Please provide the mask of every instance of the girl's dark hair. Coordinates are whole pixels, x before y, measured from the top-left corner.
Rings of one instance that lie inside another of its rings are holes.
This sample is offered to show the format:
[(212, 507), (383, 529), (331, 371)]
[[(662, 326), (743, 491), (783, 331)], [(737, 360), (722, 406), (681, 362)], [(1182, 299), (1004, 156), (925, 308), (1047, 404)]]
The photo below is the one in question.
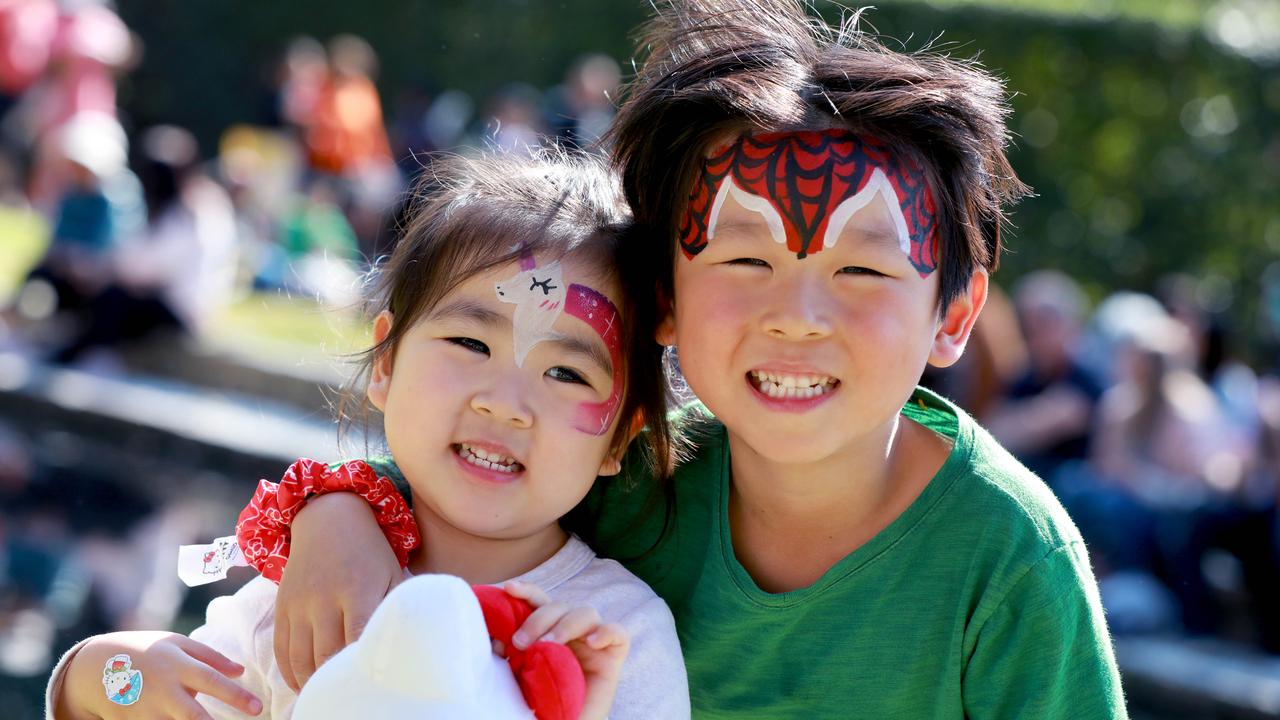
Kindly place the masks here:
[(959, 61), (934, 53), (893, 52), (859, 29), (859, 13), (848, 14), (837, 29), (808, 14), (799, 0), (670, 0), (655, 6), (658, 12), (641, 29), (638, 45), (647, 52), (610, 132), (626, 195), (638, 222), (664, 241), (650, 252), (657, 257), (659, 287), (669, 299), (677, 232), (693, 184), (708, 151), (732, 135), (807, 129), (843, 128), (877, 137), (924, 166), (939, 210), (940, 309), (963, 292), (976, 268), (996, 269), (1006, 204), (1028, 193), (1028, 188), (1017, 179), (1004, 152), (1010, 137), (1004, 121), (1009, 112), (1001, 82), (972, 62)]
[(644, 462), (627, 464), (633, 472), (646, 471), (665, 478), (672, 469), (672, 437), (666, 418), (670, 402), (661, 360), (663, 348), (654, 341), (656, 314), (652, 309), (653, 280), (617, 270), (627, 260), (622, 239), (633, 227), (616, 178), (602, 159), (587, 155), (547, 151), (536, 157), (511, 154), (436, 157), (421, 175), (409, 203), (400, 237), (390, 257), (375, 270), (371, 315), (388, 309), (394, 317), (388, 337), (359, 356), (359, 370), (340, 396), (337, 411), (343, 431), (358, 423), (367, 431), (373, 410), (362, 390), (374, 361), (395, 350), (403, 336), (450, 292), (476, 275), (517, 260), (527, 251), (556, 259), (581, 250), (597, 257), (606, 276), (618, 279), (626, 384), (611, 450), (621, 450), (629, 443), (631, 420), (639, 413), (648, 426), (637, 442)]

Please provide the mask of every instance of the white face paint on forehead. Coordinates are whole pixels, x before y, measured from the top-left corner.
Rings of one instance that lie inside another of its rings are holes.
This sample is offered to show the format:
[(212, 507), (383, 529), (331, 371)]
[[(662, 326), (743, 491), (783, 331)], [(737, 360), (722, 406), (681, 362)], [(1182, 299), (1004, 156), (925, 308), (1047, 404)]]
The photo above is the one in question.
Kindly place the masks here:
[(551, 329), (558, 317), (563, 313), (566, 291), (562, 276), (561, 263), (557, 261), (545, 267), (529, 267), (495, 285), (495, 291), (500, 301), (516, 305), (513, 321), (515, 359), (517, 366), (522, 366), (524, 359), (534, 346), (552, 335)]
[(907, 221), (898, 201), (892, 185), (883, 171), (878, 168), (873, 171), (865, 187), (853, 196), (842, 202), (832, 213), (823, 238), (823, 248), (830, 248), (836, 244), (842, 231), (849, 221), (858, 211), (879, 199), (894, 224), (901, 251), (910, 259), (911, 254), (910, 237)]

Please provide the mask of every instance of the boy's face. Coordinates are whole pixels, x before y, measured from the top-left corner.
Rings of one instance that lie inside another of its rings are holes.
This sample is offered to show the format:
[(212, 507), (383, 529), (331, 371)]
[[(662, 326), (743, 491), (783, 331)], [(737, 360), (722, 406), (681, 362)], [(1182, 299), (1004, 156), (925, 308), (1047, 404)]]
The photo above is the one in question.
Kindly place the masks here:
[[(900, 160), (876, 140), (843, 131), (757, 134), (711, 152), (692, 196), (674, 272), (675, 303), (658, 339), (678, 345), (681, 368), (692, 389), (725, 426), (758, 453), (779, 462), (817, 462), (891, 425), (929, 361), (943, 366), (957, 359), (976, 315), (972, 291), (939, 316), (935, 205), (921, 169)], [(985, 291), (985, 274), (973, 283)]]

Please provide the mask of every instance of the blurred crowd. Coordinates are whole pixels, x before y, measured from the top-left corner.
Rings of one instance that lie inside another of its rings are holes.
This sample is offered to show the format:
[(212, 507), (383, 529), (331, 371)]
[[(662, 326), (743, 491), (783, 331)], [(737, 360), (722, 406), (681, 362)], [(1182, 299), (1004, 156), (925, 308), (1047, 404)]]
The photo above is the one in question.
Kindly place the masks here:
[(1209, 283), (1182, 274), (1165, 278), (1153, 294), (1115, 292), (1092, 308), (1078, 283), (1062, 273), (1046, 269), (1022, 277), (1008, 296), (996, 290), (979, 320), (963, 361), (953, 369), (927, 376), (925, 380), (969, 409), (1000, 442), (1047, 482), (1077, 523), (1089, 548), (1112, 629), (1117, 633), (1179, 632), (1230, 637), (1280, 654), (1280, 529), (1276, 511), (1280, 488), (1280, 375), (1256, 373), (1236, 355), (1228, 316), (1206, 310)]
[[(258, 116), (224, 129), (214, 146), (201, 147), (192, 131), (169, 124), (140, 125), (116, 104), (117, 83), (142, 61), (144, 47), (108, 5), (94, 0), (0, 0), (0, 215), (28, 214), (42, 217), (41, 255), (8, 297), (0, 291), (0, 351), (97, 372), (119, 372), (130, 347), (153, 347), (177, 337), (198, 337), (236, 297), (255, 290), (303, 296), (337, 308), (356, 304), (369, 261), (385, 252), (408, 188), (433, 152), (486, 148), (528, 152), (550, 143), (590, 149), (611, 120), (621, 70), (605, 55), (588, 55), (569, 66), (562, 83), (545, 91), (522, 83), (505, 86), (479, 104), (463, 91), (412, 86), (386, 102), (377, 88), (378, 56), (368, 42), (348, 34), (327, 40), (300, 37), (283, 46)], [(172, 548), (226, 531), (216, 523), (197, 521), (203, 510), (160, 494), (150, 497), (121, 482), (121, 470), (85, 471), (83, 438), (48, 437), (38, 443), (0, 420), (0, 678), (47, 673), (52, 653), (75, 637), (113, 629), (169, 627), (183, 601), (172, 568)], [(0, 682), (0, 707), (8, 699)]]
[(142, 60), (143, 46), (108, 6), (94, 0), (24, 0), (0, 5), (0, 204), (39, 212), (49, 229), (45, 254), (7, 304), (0, 322), (0, 338), (21, 336), (42, 356), (59, 363), (112, 356), (106, 350), (159, 334), (196, 333), (240, 291), (281, 290), (341, 307), (359, 301), (360, 278), (368, 260), (385, 252), (406, 191), (431, 153), (473, 147), (530, 150), (549, 143), (590, 148), (610, 122), (621, 70), (605, 55), (585, 55), (568, 68), (562, 83), (545, 91), (518, 82), (501, 88), (479, 106), (465, 92), (414, 84), (385, 102), (376, 85), (378, 62), (376, 51), (360, 37), (342, 34), (326, 42), (302, 36), (283, 47), (256, 117), (224, 129), (215, 147), (200, 148), (193, 133), (174, 125), (138, 126), (116, 105), (116, 83)]

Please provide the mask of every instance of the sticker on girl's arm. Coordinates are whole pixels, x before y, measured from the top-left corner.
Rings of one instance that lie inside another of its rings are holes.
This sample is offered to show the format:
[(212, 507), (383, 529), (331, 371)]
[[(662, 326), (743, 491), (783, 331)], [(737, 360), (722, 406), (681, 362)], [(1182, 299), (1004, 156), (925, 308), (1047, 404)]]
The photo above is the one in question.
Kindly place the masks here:
[(106, 660), (102, 681), (107, 698), (113, 703), (124, 706), (132, 705), (139, 700), (143, 686), (142, 671), (133, 669), (131, 657), (127, 654), (118, 654)]
[(217, 581), (226, 578), (230, 567), (241, 566), (249, 566), (239, 546), (236, 537), (232, 535), (215, 539), (212, 543), (201, 545), (185, 545), (179, 547), (178, 568), (178, 576), (189, 588)]

